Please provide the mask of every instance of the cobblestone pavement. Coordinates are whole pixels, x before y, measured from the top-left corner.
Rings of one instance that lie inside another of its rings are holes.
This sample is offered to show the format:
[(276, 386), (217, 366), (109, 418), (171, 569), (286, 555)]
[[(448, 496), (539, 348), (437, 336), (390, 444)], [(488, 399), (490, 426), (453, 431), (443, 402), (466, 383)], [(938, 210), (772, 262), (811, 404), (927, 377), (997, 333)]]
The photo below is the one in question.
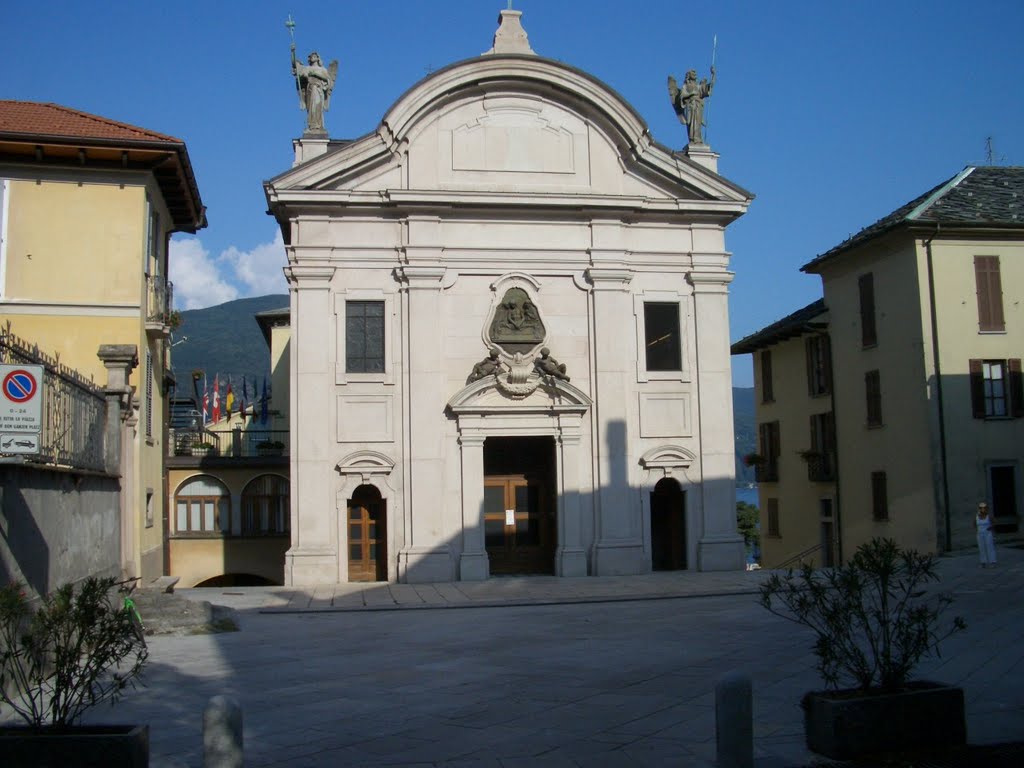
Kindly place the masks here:
[[(501, 578), (477, 584), (330, 586), (301, 590), (279, 588), (179, 590), (181, 594), (233, 607), (240, 612), (242, 631), (228, 634), (152, 638), (146, 688), (129, 693), (115, 709), (96, 712), (94, 720), (150, 723), (153, 767), (201, 766), (201, 715), (208, 699), (220, 693), (234, 697), (244, 709), (246, 766), (502, 766), (714, 766), (715, 756), (714, 686), (723, 673), (737, 669), (753, 678), (755, 755), (758, 768), (809, 765), (816, 761), (803, 745), (800, 695), (820, 685), (814, 672), (810, 633), (763, 610), (754, 596), (763, 573), (703, 574), (689, 572), (609, 579)], [(1024, 740), (1024, 611), (1024, 552), (1006, 549), (996, 569), (980, 569), (971, 553), (942, 558), (943, 586), (956, 594), (954, 608), (970, 625), (944, 645), (942, 658), (925, 661), (919, 675), (965, 687), (970, 742), (981, 745)]]

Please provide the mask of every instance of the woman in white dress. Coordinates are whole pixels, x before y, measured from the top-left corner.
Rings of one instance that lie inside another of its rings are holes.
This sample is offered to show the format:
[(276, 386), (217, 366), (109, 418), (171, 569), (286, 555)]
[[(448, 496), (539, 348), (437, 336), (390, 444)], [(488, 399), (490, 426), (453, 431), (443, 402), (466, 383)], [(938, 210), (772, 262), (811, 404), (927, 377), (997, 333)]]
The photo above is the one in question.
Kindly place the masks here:
[(979, 502), (977, 509), (977, 514), (975, 519), (980, 563), (982, 567), (996, 567), (996, 555), (992, 529), (992, 519), (989, 513), (987, 503)]

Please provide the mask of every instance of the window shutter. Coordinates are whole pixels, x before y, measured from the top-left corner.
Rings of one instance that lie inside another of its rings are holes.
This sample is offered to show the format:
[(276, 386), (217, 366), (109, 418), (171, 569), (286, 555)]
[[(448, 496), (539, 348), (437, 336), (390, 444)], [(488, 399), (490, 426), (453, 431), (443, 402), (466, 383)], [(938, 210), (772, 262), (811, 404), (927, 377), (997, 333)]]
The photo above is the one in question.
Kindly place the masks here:
[(883, 521), (888, 519), (887, 494), (887, 477), (884, 471), (872, 473), (871, 477), (873, 512), (874, 520)]
[(807, 387), (808, 395), (813, 397), (816, 393), (815, 388), (815, 365), (813, 348), (814, 340), (814, 336), (805, 339), (805, 350), (807, 381)]
[(860, 314), (863, 346), (871, 346), (877, 344), (877, 337), (875, 317), (875, 302), (873, 288), (873, 273), (866, 273), (859, 278)]
[(1002, 301), (1000, 264), (998, 256), (975, 256), (974, 258), (980, 331), (1001, 332), (1005, 330)]
[(972, 414), (974, 418), (985, 418), (985, 413), (983, 367), (983, 361), (979, 359), (971, 359), (969, 362), (969, 372)]
[(1011, 417), (1018, 418), (1024, 416), (1024, 382), (1022, 378), (1021, 359), (1010, 359), (1007, 361), (1009, 372), (1009, 393), (1010, 405), (1009, 409)]

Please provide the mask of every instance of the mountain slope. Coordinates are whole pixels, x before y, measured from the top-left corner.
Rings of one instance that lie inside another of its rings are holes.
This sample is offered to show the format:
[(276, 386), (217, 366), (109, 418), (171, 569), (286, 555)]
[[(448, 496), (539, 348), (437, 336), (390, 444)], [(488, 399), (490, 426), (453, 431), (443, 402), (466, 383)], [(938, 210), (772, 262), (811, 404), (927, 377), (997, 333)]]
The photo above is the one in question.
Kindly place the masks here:
[(287, 294), (246, 298), (207, 308), (181, 311), (182, 323), (174, 333), (171, 363), (182, 396), (188, 396), (192, 370), (203, 370), (211, 386), (215, 375), (219, 374), (222, 387), (226, 387), (228, 375), (240, 387), (243, 375), (250, 384), (255, 376), (260, 383), (265, 376), (269, 377), (269, 350), (254, 316), (258, 312), (289, 306)]

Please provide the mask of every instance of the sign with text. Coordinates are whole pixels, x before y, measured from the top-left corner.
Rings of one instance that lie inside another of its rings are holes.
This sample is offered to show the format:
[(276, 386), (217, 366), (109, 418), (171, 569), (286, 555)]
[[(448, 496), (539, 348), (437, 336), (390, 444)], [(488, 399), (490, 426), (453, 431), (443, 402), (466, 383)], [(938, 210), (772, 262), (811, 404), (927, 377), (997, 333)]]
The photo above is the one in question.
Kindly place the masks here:
[(0, 453), (17, 454), (39, 454), (42, 428), (42, 393), (44, 370), (40, 365), (0, 365)]

